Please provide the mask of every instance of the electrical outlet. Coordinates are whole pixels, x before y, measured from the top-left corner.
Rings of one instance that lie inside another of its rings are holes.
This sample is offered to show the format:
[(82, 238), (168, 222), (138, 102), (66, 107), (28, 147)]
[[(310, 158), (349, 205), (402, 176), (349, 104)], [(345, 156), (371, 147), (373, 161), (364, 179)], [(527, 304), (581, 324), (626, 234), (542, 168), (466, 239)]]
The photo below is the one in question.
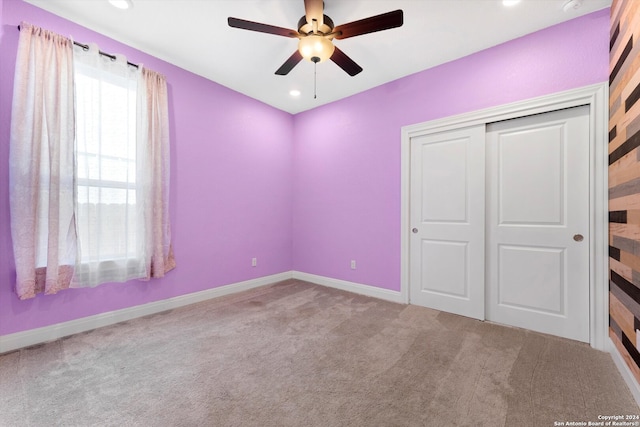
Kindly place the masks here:
[(252, 258), (252, 262), (251, 263), (252, 267), (256, 267), (257, 265), (257, 258)]
[(356, 262), (355, 260), (351, 260), (350, 265), (351, 269), (355, 270), (356, 268)]

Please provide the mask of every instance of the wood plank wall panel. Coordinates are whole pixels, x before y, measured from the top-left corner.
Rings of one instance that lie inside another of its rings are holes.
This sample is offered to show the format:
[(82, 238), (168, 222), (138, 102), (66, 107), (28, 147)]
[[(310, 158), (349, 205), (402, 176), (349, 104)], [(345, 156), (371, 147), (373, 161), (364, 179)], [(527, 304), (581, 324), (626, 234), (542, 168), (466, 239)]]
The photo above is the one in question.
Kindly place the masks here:
[(640, 382), (640, 337), (640, 284), (640, 0), (613, 0), (611, 8), (610, 50), (609, 147), (609, 258), (610, 292), (609, 335), (639, 384)]

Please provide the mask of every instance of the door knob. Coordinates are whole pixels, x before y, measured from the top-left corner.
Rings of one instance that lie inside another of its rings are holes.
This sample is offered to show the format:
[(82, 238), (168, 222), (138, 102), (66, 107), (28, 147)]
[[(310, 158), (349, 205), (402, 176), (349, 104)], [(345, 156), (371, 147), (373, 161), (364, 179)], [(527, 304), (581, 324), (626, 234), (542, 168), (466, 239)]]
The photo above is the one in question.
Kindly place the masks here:
[(575, 234), (573, 237), (574, 241), (579, 242), (583, 241), (584, 238), (582, 234)]
[(414, 234), (418, 233), (418, 229), (417, 228), (413, 228), (412, 231)]

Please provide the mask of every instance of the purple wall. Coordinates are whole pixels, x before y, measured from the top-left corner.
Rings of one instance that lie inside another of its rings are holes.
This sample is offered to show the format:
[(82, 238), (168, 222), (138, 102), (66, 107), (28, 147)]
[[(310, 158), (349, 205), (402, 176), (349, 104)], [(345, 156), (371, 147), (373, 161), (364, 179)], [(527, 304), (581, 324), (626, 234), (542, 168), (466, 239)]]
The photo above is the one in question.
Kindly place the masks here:
[[(18, 0), (4, 0), (0, 49), (0, 335), (21, 331), (211, 288), (291, 270), (291, 246), (292, 116), (112, 40)], [(132, 62), (140, 63), (165, 75), (169, 85), (172, 150), (171, 213), (177, 268), (162, 279), (145, 282), (134, 281), (123, 284), (104, 284), (94, 289), (70, 290), (51, 296), (41, 296), (25, 301), (18, 300), (13, 291), (15, 272), (10, 236), (8, 170), (10, 113), (16, 52), (19, 33), (16, 27), (23, 20), (72, 37), (83, 42), (96, 42), (103, 51), (125, 54)], [(258, 267), (251, 268), (251, 257), (258, 257)]]
[[(294, 270), (396, 290), (400, 288), (400, 132), (401, 126), (605, 81), (608, 76), (609, 10), (603, 10), (402, 79), (294, 117), (17, 0), (1, 0), (0, 55), (0, 336), (263, 276)], [(178, 267), (164, 279), (122, 284), (106, 284), (93, 289), (68, 291), (20, 302), (11, 289), (15, 278), (9, 226), (8, 151), (11, 96), (18, 35), (16, 27), (22, 19), (84, 42), (95, 41), (105, 51), (123, 53), (133, 62), (139, 62), (166, 75), (169, 83), (172, 142), (172, 214), (174, 242)], [(259, 257), (258, 267), (250, 268), (251, 257)], [(312, 140), (302, 136), (320, 133), (324, 137)], [(350, 270), (349, 260), (356, 259), (358, 270)]]
[[(408, 125), (606, 81), (608, 77), (609, 10), (605, 9), (381, 86), (337, 102), (296, 115), (294, 119), (294, 135), (293, 270), (400, 291), (400, 155), (401, 127)], [(357, 260), (357, 270), (350, 270), (350, 259)], [(313, 139), (306, 136), (320, 133), (323, 138)]]

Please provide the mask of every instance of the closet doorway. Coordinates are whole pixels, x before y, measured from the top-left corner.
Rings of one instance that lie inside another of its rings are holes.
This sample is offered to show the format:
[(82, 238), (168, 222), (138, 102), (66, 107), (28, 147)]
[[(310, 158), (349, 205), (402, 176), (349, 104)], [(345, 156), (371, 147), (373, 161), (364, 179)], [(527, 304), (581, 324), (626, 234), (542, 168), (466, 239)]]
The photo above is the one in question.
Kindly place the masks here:
[(593, 106), (584, 104), (526, 114), (514, 113), (501, 120), (490, 121), (500, 115), (489, 116), (474, 123), (462, 121), (462, 126), (435, 127), (426, 125), (426, 132), (412, 130), (404, 135), (409, 159), (407, 214), (407, 298), (410, 303), (471, 317), (524, 328), (593, 344), (594, 315), (592, 311), (594, 276), (594, 202), (590, 199), (594, 185), (590, 175), (593, 156)]

